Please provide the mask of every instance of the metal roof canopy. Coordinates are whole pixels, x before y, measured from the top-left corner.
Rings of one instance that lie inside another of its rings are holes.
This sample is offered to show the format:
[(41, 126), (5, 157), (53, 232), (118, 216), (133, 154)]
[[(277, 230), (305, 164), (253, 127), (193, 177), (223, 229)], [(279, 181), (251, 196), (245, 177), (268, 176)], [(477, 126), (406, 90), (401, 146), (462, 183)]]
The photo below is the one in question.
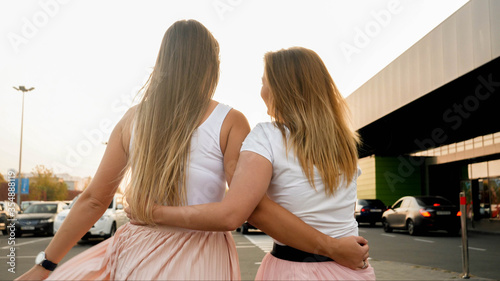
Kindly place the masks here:
[(411, 153), (462, 141), (479, 136), (500, 132), (500, 56), (489, 62), (436, 89), (425, 95), (363, 127), (358, 130), (363, 142), (359, 150), (360, 158), (374, 154), (384, 156), (394, 156)]

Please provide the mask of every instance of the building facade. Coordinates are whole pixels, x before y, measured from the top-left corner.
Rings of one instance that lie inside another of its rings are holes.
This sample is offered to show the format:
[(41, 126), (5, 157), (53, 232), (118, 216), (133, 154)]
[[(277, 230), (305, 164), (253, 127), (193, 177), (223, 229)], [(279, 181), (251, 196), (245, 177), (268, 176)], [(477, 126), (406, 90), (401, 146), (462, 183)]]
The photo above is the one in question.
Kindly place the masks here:
[(404, 195), (440, 195), (459, 205), (459, 193), (465, 190), (468, 200), (469, 216), (474, 219), (500, 220), (499, 210), (500, 202), (500, 1), (490, 0), (471, 0), (363, 85), (347, 98), (353, 117), (354, 126), (361, 136), (362, 144), (359, 150), (361, 166), (363, 173), (358, 182), (358, 198), (379, 198), (388, 205)]

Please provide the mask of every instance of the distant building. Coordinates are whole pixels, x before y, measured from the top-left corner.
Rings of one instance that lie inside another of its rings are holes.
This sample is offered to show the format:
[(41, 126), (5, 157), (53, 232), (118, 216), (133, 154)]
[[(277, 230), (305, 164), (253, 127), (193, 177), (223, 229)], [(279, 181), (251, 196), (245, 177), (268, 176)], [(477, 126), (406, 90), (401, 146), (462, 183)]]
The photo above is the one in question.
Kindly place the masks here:
[(80, 191), (84, 189), (86, 178), (82, 178), (77, 176), (73, 176), (66, 173), (62, 173), (60, 174), (55, 174), (56, 177), (61, 181), (65, 182), (67, 185), (68, 190), (76, 190)]

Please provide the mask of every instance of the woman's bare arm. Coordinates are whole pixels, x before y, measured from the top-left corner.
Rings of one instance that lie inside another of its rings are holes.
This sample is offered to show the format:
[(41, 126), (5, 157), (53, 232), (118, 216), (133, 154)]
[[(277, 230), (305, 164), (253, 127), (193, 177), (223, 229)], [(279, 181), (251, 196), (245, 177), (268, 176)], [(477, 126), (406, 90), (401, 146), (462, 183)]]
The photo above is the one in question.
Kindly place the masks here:
[[(124, 142), (122, 136), (123, 132), (128, 129), (128, 124), (132, 114), (130, 110), (115, 127), (108, 142), (106, 150), (98, 169), (93, 179), (72, 208), (66, 219), (45, 250), (46, 258), (56, 264), (60, 262), (69, 251), (86, 233), (92, 226), (102, 215), (110, 204), (117, 189), (123, 177), (123, 171), (127, 162), (127, 155), (128, 147), (124, 148)], [(17, 279), (22, 280), (40, 280), (46, 278), (50, 272), (40, 266), (36, 265), (29, 271)]]
[[(355, 268), (360, 265), (360, 261), (367, 258), (369, 248), (366, 241), (363, 237), (355, 236), (339, 239), (334, 239), (313, 228), (284, 208), (270, 199), (265, 195), (248, 219), (249, 222), (277, 240), (285, 244), (306, 252), (327, 256), (348, 267)], [(221, 137), (222, 150), (223, 148), (226, 176), (230, 185), (239, 155), (241, 144), (248, 133), (250, 128), (244, 115), (233, 109), (228, 116), (226, 121), (222, 129), (221, 135), (228, 131), (227, 141)]]
[[(342, 264), (354, 268), (361, 266), (363, 260), (368, 257), (368, 248), (367, 241), (361, 237), (355, 237), (335, 239), (324, 234), (305, 223), (286, 209), (264, 196), (272, 175), (272, 165), (268, 160), (254, 153), (248, 152), (241, 153), (255, 160), (243, 159), (239, 160), (248, 164), (237, 163), (242, 166), (235, 175), (235, 164), (238, 160), (241, 144), (249, 131), (249, 127), (245, 117), (239, 112), (232, 110), (226, 118), (221, 134), (227, 133), (228, 137), (224, 139), (221, 135), (221, 148), (224, 154), (224, 159), (226, 176), (231, 187), (226, 197), (233, 198), (235, 204), (221, 205), (219, 204), (227, 204), (230, 199), (226, 198), (222, 202), (218, 203), (190, 206), (176, 215), (169, 214), (183, 221), (173, 221), (170, 216), (165, 216), (161, 214), (163, 207), (157, 208), (154, 213), (155, 222), (162, 224), (204, 230), (213, 230), (220, 231), (233, 230), (239, 226), (250, 216), (249, 221), (274, 238), (288, 245), (307, 252), (328, 256)], [(246, 189), (242, 189), (240, 185), (246, 183), (251, 183)], [(235, 188), (241, 191), (240, 195), (233, 195)], [(234, 173), (235, 182), (231, 182)], [(261, 181), (255, 178), (260, 177)], [(256, 186), (251, 186), (254, 182)]]
[(253, 225), (260, 229), (270, 236), (287, 245), (309, 253), (317, 254), (330, 257), (338, 263), (353, 269), (357, 269), (363, 266), (363, 261), (369, 257), (369, 250), (368, 241), (360, 236), (352, 236), (336, 239), (328, 236), (310, 226), (281, 206), (270, 199), (265, 195), (257, 207), (256, 207), (248, 221)]
[(240, 156), (230, 189), (222, 202), (181, 207), (159, 206), (153, 212), (155, 222), (162, 225), (167, 225), (193, 229), (212, 231), (228, 231), (233, 230), (239, 226), (255, 212), (253, 221), (260, 228), (270, 235), (288, 245), (305, 251), (328, 256), (340, 263), (354, 269), (362, 266), (363, 262), (368, 256), (368, 245), (360, 246), (367, 241), (360, 237), (354, 237), (335, 239), (327, 236), (308, 225), (292, 214), (278, 205), (272, 205), (267, 202), (256, 208), (264, 197), (272, 175), (272, 165), (267, 159), (253, 152), (243, 151)]

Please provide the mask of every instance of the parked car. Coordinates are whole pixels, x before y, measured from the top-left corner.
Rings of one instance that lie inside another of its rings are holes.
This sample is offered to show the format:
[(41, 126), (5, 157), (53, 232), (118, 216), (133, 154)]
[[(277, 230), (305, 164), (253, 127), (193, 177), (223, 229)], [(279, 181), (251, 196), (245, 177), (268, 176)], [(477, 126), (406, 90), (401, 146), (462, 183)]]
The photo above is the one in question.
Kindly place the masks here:
[(103, 215), (92, 227), (86, 234), (83, 239), (87, 239), (90, 237), (101, 237), (108, 238), (114, 235), (117, 229), (121, 226), (129, 221), (129, 220), (124, 210), (123, 201), (123, 195), (119, 194), (115, 194), (113, 200), (110, 204), (108, 208)]
[(18, 205), (17, 203), (9, 201), (0, 201), (0, 229), (5, 236), (8, 232), (7, 226), (9, 225), (9, 219), (13, 219), (17, 214), (22, 213), (22, 211)]
[(386, 206), (381, 200), (377, 199), (358, 199), (356, 203), (355, 210), (355, 217), (358, 223), (370, 223), (371, 226), (373, 226), (378, 222), (382, 222), (382, 215), (386, 210)]
[(64, 210), (65, 203), (58, 201), (48, 201), (46, 202), (34, 203), (27, 208), (24, 212), (25, 213), (17, 215), (16, 234), (17, 237), (21, 237), (25, 233), (44, 234), (49, 235), (53, 235), (53, 223), (58, 213)]
[(81, 195), (77, 195), (71, 202), (68, 206), (64, 207), (64, 210), (62, 211), (57, 215), (53, 225), (53, 233), (55, 234), (60, 227), (62, 223), (70, 211), (71, 208), (79, 197)]
[(21, 208), (22, 210), (26, 210), (31, 204), (36, 203), (42, 202), (44, 201), (40, 201), (34, 200), (36, 201), (27, 200), (29, 201), (22, 201), (21, 204)]
[[(91, 228), (85, 235), (81, 240), (86, 240), (90, 238), (97, 237), (109, 238), (114, 235), (117, 229), (122, 225), (130, 221), (129, 220), (124, 210), (123, 203), (123, 195), (119, 194), (114, 194), (113, 200), (110, 204), (108, 208), (103, 215)], [(58, 232), (57, 231), (75, 203), (79, 197), (78, 195), (72, 202), (68, 208), (59, 214), (54, 225), (54, 232)]]
[(460, 215), (459, 208), (444, 197), (436, 196), (405, 196), (396, 201), (396, 203), (382, 214), (382, 221), (385, 232), (392, 232), (393, 229), (407, 229), (410, 235), (416, 235), (422, 232), (433, 230), (445, 230), (451, 234), (458, 234), (460, 227)]

